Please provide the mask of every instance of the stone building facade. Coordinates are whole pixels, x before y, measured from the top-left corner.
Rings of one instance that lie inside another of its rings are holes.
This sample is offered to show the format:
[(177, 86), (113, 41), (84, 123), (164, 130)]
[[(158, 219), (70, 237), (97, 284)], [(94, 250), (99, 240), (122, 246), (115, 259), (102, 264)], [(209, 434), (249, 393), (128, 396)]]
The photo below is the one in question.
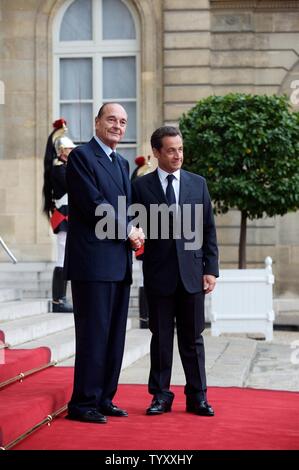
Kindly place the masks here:
[[(41, 212), (42, 166), (46, 140), (51, 130), (51, 123), (61, 115), (57, 77), (57, 57), (75, 57), (78, 51), (59, 44), (58, 28), (66, 11), (76, 2), (90, 1), (94, 12), (113, 4), (122, 3), (132, 16), (136, 30), (135, 42), (124, 42), (136, 59), (136, 100), (136, 132), (132, 150), (138, 154), (150, 155), (149, 138), (154, 128), (165, 123), (177, 123), (179, 117), (199, 100), (212, 94), (220, 95), (235, 91), (262, 94), (288, 94), (295, 108), (299, 108), (299, 44), (299, 0), (62, 0), (2, 0), (0, 4), (0, 233), (21, 261), (50, 260), (55, 256), (53, 240), (48, 224)], [(260, 267), (267, 255), (273, 256), (276, 279), (276, 294), (295, 295), (299, 293), (299, 213), (294, 213), (287, 216), (250, 222), (248, 229), (248, 267)], [(240, 215), (236, 210), (217, 218), (218, 234), (220, 245), (221, 267), (236, 267), (237, 259)], [(112, 57), (129, 53), (123, 49), (114, 49), (116, 43), (107, 41), (107, 50)], [(96, 44), (90, 43), (93, 60), (97, 53)], [(99, 87), (104, 79), (100, 72), (96, 77)], [(101, 105), (100, 100), (92, 103), (93, 110)], [(0, 260), (6, 260), (0, 252)], [(105, 49), (100, 51), (104, 58)]]

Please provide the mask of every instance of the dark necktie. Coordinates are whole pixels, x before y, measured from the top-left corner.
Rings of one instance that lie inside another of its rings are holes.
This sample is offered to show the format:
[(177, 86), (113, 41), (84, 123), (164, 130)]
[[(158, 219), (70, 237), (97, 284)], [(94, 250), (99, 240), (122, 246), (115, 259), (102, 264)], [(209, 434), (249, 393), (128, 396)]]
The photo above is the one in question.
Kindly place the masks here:
[(118, 155), (114, 152), (113, 151), (110, 155), (111, 159), (112, 159), (113, 171), (117, 180), (120, 185), (121, 188), (124, 189), (123, 179), (121, 170), (119, 164), (117, 156)]
[(172, 183), (172, 182), (175, 178), (173, 174), (169, 174), (167, 177), (168, 183), (166, 190), (166, 197), (168, 204), (169, 205), (176, 204), (176, 201), (174, 189)]

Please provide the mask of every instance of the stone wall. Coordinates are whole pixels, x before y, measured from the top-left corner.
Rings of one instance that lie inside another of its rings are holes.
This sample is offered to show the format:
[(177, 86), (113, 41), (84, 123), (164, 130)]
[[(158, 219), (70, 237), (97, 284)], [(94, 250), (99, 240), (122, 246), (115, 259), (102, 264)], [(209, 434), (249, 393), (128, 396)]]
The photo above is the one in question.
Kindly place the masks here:
[(193, 106), (196, 101), (212, 94), (210, 61), (211, 49), (210, 11), (208, 0), (164, 0), (164, 113), (164, 119), (166, 123), (176, 122), (182, 114)]

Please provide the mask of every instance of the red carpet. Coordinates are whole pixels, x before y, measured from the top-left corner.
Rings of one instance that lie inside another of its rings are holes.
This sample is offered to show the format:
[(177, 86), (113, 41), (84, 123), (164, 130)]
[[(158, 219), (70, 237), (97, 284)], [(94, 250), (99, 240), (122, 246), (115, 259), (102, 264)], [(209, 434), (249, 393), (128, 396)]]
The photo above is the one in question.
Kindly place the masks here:
[(0, 342), (4, 343), (5, 339), (5, 335), (3, 331), (1, 329), (0, 332)]
[(56, 368), (52, 367), (26, 378), (22, 383), (17, 382), (0, 390), (0, 446), (6, 445), (33, 426), (44, 419), (47, 415), (52, 413), (66, 404), (69, 399), (72, 390), (73, 368)]
[[(209, 392), (209, 400), (215, 409), (216, 415), (212, 418), (195, 416), (184, 411), (185, 401), (183, 387), (177, 386), (172, 388), (176, 395), (172, 412), (161, 416), (146, 416), (144, 412), (150, 401), (146, 385), (121, 385), (115, 402), (129, 411), (129, 418), (109, 418), (108, 424), (103, 425), (80, 423), (66, 420), (62, 417), (55, 419), (50, 427), (44, 426), (13, 449), (53, 450), (58, 449), (73, 450), (77, 449), (94, 450), (222, 450), (299, 449), (299, 393), (235, 388), (210, 387)], [(71, 368), (55, 368), (54, 370), (42, 373), (40, 380), (33, 384), (36, 396), (35, 402), (31, 405), (32, 413), (36, 414), (38, 409), (43, 407), (43, 412), (46, 416), (45, 401), (53, 407), (55, 400), (57, 409), (69, 393), (73, 373)], [(27, 408), (25, 391), (10, 401), (14, 409), (15, 426)], [(23, 402), (23, 408), (15, 404)], [(16, 413), (16, 405), (20, 412)], [(27, 391), (30, 384), (26, 383)]]
[(4, 364), (0, 364), (0, 383), (5, 381), (20, 374), (20, 372), (25, 372), (38, 367), (46, 364), (50, 362), (51, 356), (51, 352), (49, 348), (45, 347), (42, 347), (29, 350), (25, 349), (5, 349), (1, 352)]

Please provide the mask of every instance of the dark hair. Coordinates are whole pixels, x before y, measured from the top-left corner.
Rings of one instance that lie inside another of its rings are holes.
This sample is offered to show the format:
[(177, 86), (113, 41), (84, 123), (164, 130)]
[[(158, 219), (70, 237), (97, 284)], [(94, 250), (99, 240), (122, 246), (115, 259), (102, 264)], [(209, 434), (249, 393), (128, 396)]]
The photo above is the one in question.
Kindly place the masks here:
[(180, 131), (177, 127), (171, 126), (163, 126), (155, 130), (151, 137), (151, 147), (155, 149), (160, 150), (163, 145), (162, 141), (164, 137), (168, 136), (172, 137), (179, 136), (182, 138), (182, 135)]

